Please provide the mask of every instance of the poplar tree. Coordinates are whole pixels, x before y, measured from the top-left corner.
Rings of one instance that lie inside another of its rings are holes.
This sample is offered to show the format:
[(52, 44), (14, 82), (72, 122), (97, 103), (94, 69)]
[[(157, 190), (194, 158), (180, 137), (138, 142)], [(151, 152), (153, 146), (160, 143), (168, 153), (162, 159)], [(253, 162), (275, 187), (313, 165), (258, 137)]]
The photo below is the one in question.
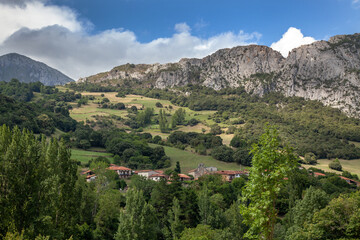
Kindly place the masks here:
[(258, 144), (253, 145), (251, 152), (253, 154), (252, 165), (253, 165), (250, 171), (249, 180), (246, 184), (243, 193), (243, 202), (249, 204), (240, 206), (240, 211), (244, 218), (244, 223), (249, 226), (249, 229), (244, 236), (251, 239), (273, 239), (274, 229), (277, 213), (275, 206), (278, 194), (279, 194), (281, 185), (283, 184), (289, 172), (293, 170), (296, 164), (296, 159), (289, 148), (281, 148), (277, 131), (274, 127), (266, 126), (265, 132), (260, 138)]
[(179, 201), (177, 198), (174, 198), (173, 201), (173, 205), (171, 209), (169, 210), (168, 215), (168, 220), (170, 225), (170, 229), (173, 239), (179, 239), (181, 234), (184, 229), (184, 225), (182, 223), (180, 218), (181, 214), (181, 209)]
[(155, 211), (151, 204), (147, 203), (143, 195), (143, 192), (136, 189), (131, 189), (127, 192), (126, 199), (126, 204), (125, 208), (120, 211), (119, 222), (117, 233), (115, 235), (115, 240), (138, 240), (149, 239), (147, 240), (157, 239), (158, 227), (157, 220), (155, 216)]

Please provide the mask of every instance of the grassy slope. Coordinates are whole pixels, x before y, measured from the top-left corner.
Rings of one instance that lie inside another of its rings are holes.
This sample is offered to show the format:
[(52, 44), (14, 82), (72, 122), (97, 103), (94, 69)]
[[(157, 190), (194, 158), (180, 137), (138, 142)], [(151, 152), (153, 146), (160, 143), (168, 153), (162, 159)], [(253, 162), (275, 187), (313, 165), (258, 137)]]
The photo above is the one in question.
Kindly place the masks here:
[[(89, 150), (75, 149), (71, 149), (71, 159), (79, 161), (82, 163), (88, 163), (90, 160), (101, 156), (106, 157), (110, 159), (111, 162), (112, 160), (112, 154), (110, 153), (102, 152), (106, 149), (93, 149)], [(91, 151), (92, 150), (94, 151)]]
[[(343, 160), (339, 159), (340, 162), (344, 170), (348, 171), (353, 174), (357, 174), (360, 178), (360, 159), (352, 160)], [(321, 169), (327, 172), (333, 172), (339, 174), (341, 174), (341, 172), (329, 168), (328, 166), (331, 161), (332, 163), (332, 160), (324, 159), (319, 159), (317, 165), (302, 165), (303, 167), (308, 168), (313, 167)]]
[[(74, 105), (74, 107), (70, 112), (70, 116), (77, 121), (95, 120), (94, 115), (105, 116), (116, 115), (125, 118), (128, 113), (126, 110), (105, 109), (98, 108), (97, 102), (102, 100), (101, 94), (104, 94), (104, 97), (108, 98), (110, 102), (115, 104), (121, 102), (125, 104), (128, 108), (132, 106), (149, 108), (153, 108), (156, 114), (158, 114), (160, 109), (155, 106), (156, 102), (160, 102), (163, 106), (163, 109), (171, 115), (180, 107), (172, 105), (170, 101), (150, 98), (137, 95), (128, 95), (124, 98), (116, 97), (117, 92), (82, 92), (81, 94), (85, 96), (90, 95), (95, 96), (95, 100), (86, 105), (84, 105), (79, 108)], [(194, 111), (187, 108), (183, 108), (186, 112), (186, 119), (196, 118), (203, 123), (201, 123), (193, 127), (187, 126), (179, 126), (177, 130), (187, 132), (196, 132), (201, 133), (203, 127), (208, 133), (211, 125), (215, 124), (214, 120), (209, 120), (208, 117), (217, 111)], [(158, 125), (151, 125), (144, 128), (144, 132), (147, 132), (153, 135), (159, 135), (163, 138), (165, 138), (170, 134), (161, 133)], [(222, 134), (221, 136), (225, 144), (229, 144), (229, 143), (233, 135), (228, 135)], [(219, 124), (225, 130), (228, 126), (224, 124)], [(171, 105), (174, 109), (165, 108)], [(172, 120), (168, 117), (169, 122)]]
[[(216, 160), (210, 156), (204, 156), (200, 155), (187, 151), (181, 150), (176, 148), (165, 146), (164, 147), (166, 155), (170, 157), (171, 161), (171, 167), (169, 168), (175, 168), (176, 162), (179, 161), (180, 163), (182, 173), (187, 173), (189, 170), (197, 168), (197, 167), (199, 163), (204, 163), (206, 167), (207, 166), (211, 166), (216, 167), (220, 170), (239, 170), (244, 169), (244, 167), (235, 163), (228, 163)], [(157, 146), (159, 145), (153, 144), (148, 144), (153, 147)]]

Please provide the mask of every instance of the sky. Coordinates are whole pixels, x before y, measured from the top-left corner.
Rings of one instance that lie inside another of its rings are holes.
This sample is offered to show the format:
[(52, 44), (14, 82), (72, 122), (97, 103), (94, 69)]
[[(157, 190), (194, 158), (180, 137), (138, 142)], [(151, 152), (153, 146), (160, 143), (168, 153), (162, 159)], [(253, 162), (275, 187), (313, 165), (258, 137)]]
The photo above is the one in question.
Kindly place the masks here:
[(360, 32), (360, 0), (220, 0), (82, 0), (0, 0), (0, 55), (15, 52), (45, 63), (76, 79), (109, 70), (116, 66), (127, 63), (157, 63), (176, 62), (183, 58), (202, 58), (222, 48), (253, 44), (265, 45), (279, 51), (285, 58), (293, 48), (319, 40), (327, 40), (332, 36), (340, 34), (351, 34)]

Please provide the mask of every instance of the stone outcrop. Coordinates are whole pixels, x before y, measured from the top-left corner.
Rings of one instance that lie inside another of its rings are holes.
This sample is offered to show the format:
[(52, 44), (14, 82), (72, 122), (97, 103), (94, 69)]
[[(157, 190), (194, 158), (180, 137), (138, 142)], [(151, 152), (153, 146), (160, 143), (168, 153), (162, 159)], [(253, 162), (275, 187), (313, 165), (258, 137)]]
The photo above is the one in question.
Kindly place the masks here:
[(314, 100), (318, 100), (327, 105), (338, 108), (351, 116), (360, 117), (360, 107), (359, 103), (360, 85), (360, 34), (342, 35), (333, 37), (328, 41), (319, 41), (308, 45), (304, 45), (292, 50), (286, 59), (277, 51), (265, 46), (253, 45), (236, 47), (229, 49), (222, 49), (202, 59), (183, 59), (176, 63), (140, 65), (127, 64), (115, 68), (109, 72), (103, 73), (79, 80), (79, 82), (87, 81), (94, 82), (120, 83), (128, 81), (134, 81), (145, 86), (160, 88), (168, 88), (190, 84), (198, 84), (213, 88), (217, 90), (227, 87), (236, 87), (243, 86), (247, 92), (261, 96), (272, 91), (280, 92), (287, 96), (296, 96)]

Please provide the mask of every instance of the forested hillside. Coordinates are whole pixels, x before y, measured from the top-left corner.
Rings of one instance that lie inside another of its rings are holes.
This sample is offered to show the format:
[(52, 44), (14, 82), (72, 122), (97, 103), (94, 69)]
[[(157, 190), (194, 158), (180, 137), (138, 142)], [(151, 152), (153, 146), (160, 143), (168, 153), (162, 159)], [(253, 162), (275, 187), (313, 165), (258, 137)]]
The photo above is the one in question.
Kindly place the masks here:
[(265, 129), (260, 141), (253, 149), (254, 161), (249, 177), (245, 175), (235, 179), (230, 183), (222, 180), (220, 175), (206, 175), (193, 182), (180, 182), (175, 172), (170, 184), (165, 181), (156, 182), (134, 175), (125, 194), (118, 189), (126, 184), (120, 181), (115, 172), (107, 170), (107, 162), (97, 161), (90, 167), (97, 175), (97, 180), (88, 183), (78, 175), (76, 163), (70, 159), (70, 153), (64, 142), (53, 139), (49, 142), (26, 131), (21, 131), (16, 127), (12, 130), (3, 125), (0, 129), (0, 201), (1, 205), (0, 236), (8, 240), (38, 239), (128, 239), (206, 239), (210, 240), (263, 238), (268, 239), (356, 239), (360, 237), (358, 230), (359, 222), (358, 218), (360, 201), (359, 192), (354, 185), (349, 184), (334, 174), (324, 174), (320, 177), (315, 177), (314, 173), (297, 167), (295, 158), (290, 149), (281, 147), (276, 131), (272, 128)]

